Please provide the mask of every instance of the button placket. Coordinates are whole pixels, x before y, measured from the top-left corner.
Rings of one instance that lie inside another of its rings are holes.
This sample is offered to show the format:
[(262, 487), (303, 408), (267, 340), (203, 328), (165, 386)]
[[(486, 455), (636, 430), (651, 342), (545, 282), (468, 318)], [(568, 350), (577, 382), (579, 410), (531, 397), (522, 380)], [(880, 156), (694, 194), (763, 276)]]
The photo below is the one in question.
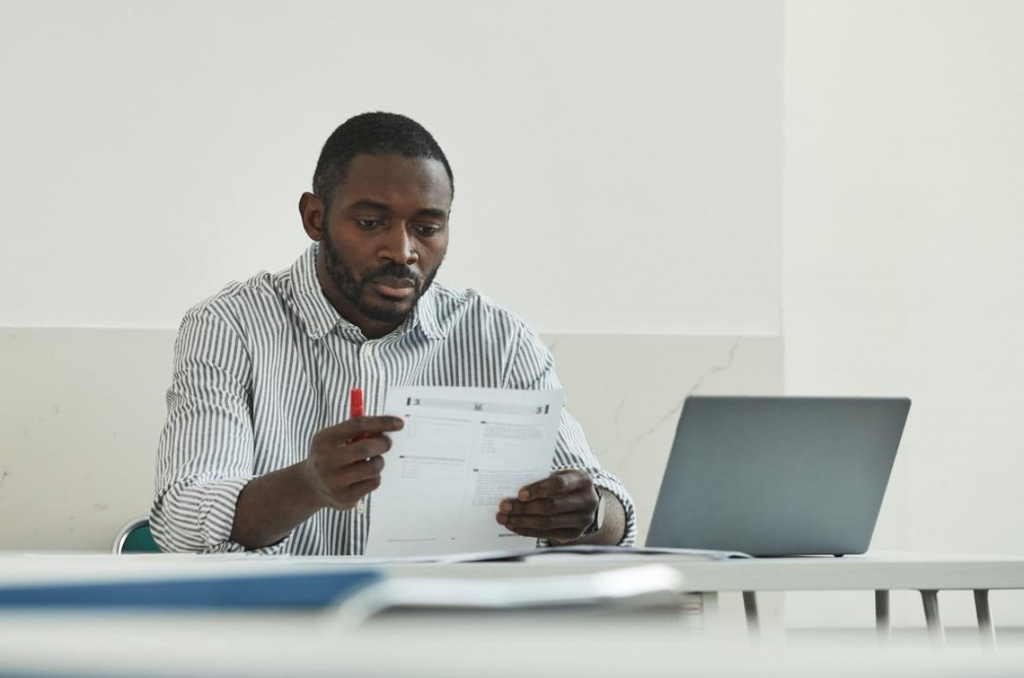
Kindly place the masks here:
[[(378, 414), (379, 405), (377, 396), (378, 392), (376, 381), (368, 383), (375, 371), (368, 368), (367, 363), (374, 359), (379, 341), (373, 340), (366, 340), (359, 347), (359, 383), (364, 393), (364, 401), (367, 406), (366, 413), (371, 414)], [(359, 499), (355, 507), (357, 514), (362, 515), (367, 514), (368, 495)]]

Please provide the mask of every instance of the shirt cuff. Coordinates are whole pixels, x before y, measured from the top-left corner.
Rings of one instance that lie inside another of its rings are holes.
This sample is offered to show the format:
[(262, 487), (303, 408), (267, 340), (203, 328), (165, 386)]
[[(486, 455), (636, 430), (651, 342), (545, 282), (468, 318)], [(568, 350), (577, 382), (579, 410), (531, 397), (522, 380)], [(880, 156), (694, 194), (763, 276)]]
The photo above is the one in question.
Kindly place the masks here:
[(202, 553), (244, 553), (275, 555), (285, 553), (292, 533), (276, 543), (257, 549), (248, 549), (243, 545), (231, 540), (231, 536), (238, 498), (243, 488), (250, 482), (251, 477), (222, 479), (192, 487), (191, 491), (197, 493), (195, 514), (197, 522), (195, 529), (200, 541), (199, 548)]

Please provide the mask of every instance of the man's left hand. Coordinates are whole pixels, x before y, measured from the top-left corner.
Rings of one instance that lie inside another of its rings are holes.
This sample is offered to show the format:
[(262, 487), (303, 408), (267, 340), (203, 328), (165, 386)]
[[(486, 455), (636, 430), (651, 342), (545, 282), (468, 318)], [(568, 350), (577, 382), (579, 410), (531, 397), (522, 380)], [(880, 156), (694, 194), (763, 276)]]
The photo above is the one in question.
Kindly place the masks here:
[(496, 521), (511, 531), (523, 536), (549, 539), (556, 543), (565, 543), (579, 538), (594, 521), (598, 509), (599, 497), (590, 475), (583, 471), (574, 469), (555, 472), (547, 478), (522, 488), (516, 498), (505, 499), (500, 503)]

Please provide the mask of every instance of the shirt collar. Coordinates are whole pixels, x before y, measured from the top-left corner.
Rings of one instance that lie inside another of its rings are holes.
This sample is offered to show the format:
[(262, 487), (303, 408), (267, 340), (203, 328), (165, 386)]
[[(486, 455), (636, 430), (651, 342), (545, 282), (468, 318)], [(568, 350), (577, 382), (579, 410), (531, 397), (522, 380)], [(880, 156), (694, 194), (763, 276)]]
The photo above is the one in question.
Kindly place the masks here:
[[(295, 307), (308, 335), (314, 339), (321, 339), (337, 327), (363, 335), (358, 327), (340, 316), (323, 293), (316, 272), (316, 262), (319, 243), (313, 243), (291, 268), (291, 272), (295, 293)], [(432, 285), (420, 299), (409, 316), (392, 334), (403, 334), (417, 328), (428, 338), (440, 340), (444, 336), (437, 319), (436, 286)]]
[(437, 310), (438, 302), (437, 298), (438, 288), (435, 281), (421, 297), (406, 322), (411, 327), (419, 327), (420, 331), (429, 339), (441, 339), (445, 336), (440, 327), (437, 316)]

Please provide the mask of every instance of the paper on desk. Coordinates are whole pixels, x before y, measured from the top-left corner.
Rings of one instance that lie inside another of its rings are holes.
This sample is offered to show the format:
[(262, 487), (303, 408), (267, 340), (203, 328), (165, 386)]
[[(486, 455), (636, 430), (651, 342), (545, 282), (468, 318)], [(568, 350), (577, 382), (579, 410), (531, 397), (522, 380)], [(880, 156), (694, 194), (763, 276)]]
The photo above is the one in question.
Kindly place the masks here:
[(524, 561), (541, 559), (546, 562), (569, 560), (581, 562), (580, 557), (586, 557), (608, 561), (652, 559), (659, 556), (666, 556), (677, 562), (685, 560), (698, 561), (721, 561), (735, 559), (752, 559), (751, 555), (741, 552), (731, 551), (662, 547), (626, 547), (610, 545), (574, 544), (560, 547), (512, 549), (497, 551), (454, 554), (436, 558), (435, 562), (453, 563), (470, 562)]
[(551, 471), (564, 396), (560, 389), (537, 391), (444, 387), (403, 387), (390, 389), (384, 412), (405, 419), (403, 430), (390, 434), (392, 446), (386, 456), (380, 487), (373, 493), (371, 520), (365, 555), (379, 557), (443, 554), (534, 546), (536, 539), (514, 535), (495, 521), (499, 500), (515, 495), (522, 486), (546, 478)]

